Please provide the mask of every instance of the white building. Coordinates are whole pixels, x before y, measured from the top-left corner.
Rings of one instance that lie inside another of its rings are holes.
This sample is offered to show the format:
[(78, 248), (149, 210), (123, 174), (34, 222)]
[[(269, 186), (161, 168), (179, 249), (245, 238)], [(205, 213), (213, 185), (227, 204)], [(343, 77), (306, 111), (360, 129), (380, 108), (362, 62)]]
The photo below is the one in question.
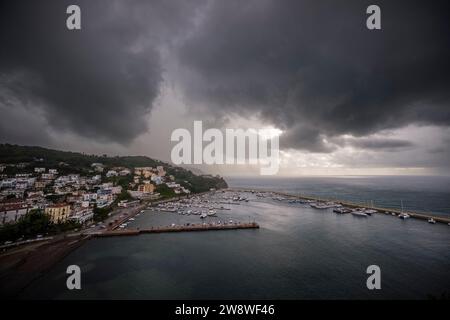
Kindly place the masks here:
[(126, 176), (131, 174), (131, 171), (128, 169), (124, 169), (120, 171), (119, 174), (121, 176)]
[(154, 175), (151, 177), (151, 181), (155, 183), (156, 185), (160, 185), (162, 182), (162, 177), (158, 176), (159, 175)]
[(109, 170), (106, 174), (106, 177), (109, 177), (118, 176), (118, 175), (117, 171), (113, 170)]
[(25, 215), (29, 212), (30, 206), (24, 202), (12, 202), (14, 203), (9, 203), (1, 204), (0, 207), (0, 226), (1, 224), (10, 223), (16, 223), (21, 217)]
[(54, 179), (54, 175), (50, 173), (42, 173), (41, 178), (41, 179), (46, 180), (52, 180)]
[(14, 188), (16, 184), (17, 180), (18, 179), (13, 178), (9, 178), (11, 179), (5, 179), (1, 181), (1, 187), (4, 188)]
[(77, 211), (69, 217), (69, 220), (75, 221), (81, 224), (83, 224), (92, 219), (93, 219), (94, 214), (92, 209), (86, 208)]
[(87, 193), (83, 194), (83, 201), (95, 201), (97, 198), (97, 193)]
[(138, 200), (129, 201), (127, 200), (123, 200), (118, 203), (119, 208), (120, 207), (124, 207), (125, 208), (135, 206), (140, 204), (140, 201)]

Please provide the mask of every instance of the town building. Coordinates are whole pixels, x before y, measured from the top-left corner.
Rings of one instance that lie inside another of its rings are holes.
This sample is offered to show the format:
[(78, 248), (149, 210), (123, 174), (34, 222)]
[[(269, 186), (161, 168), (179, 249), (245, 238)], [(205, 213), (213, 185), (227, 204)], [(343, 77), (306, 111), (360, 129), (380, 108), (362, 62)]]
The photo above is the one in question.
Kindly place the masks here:
[(60, 203), (56, 204), (50, 205), (45, 208), (45, 214), (49, 215), (52, 222), (55, 223), (61, 223), (66, 222), (69, 217), (71, 211), (70, 207), (71, 206), (66, 203)]
[(155, 186), (153, 184), (149, 183), (145, 183), (138, 186), (138, 191), (144, 193), (153, 193), (155, 189)]
[(83, 224), (93, 219), (94, 215), (93, 210), (89, 208), (84, 208), (77, 211), (69, 217), (69, 219), (78, 223)]
[(118, 175), (117, 171), (113, 170), (109, 170), (106, 174), (106, 177), (113, 177), (118, 176)]
[(11, 223), (16, 223), (20, 218), (28, 213), (31, 208), (26, 202), (18, 201), (12, 201), (14, 202), (9, 202), (1, 203), (0, 206), (0, 224)]

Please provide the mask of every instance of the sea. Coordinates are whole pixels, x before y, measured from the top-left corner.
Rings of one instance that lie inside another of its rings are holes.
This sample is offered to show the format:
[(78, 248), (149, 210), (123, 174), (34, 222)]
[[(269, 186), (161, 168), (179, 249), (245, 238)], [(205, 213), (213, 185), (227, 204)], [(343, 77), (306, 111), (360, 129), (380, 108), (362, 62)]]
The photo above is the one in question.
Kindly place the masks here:
[[(260, 229), (151, 234), (90, 240), (60, 261), (46, 274), (35, 281), (20, 294), (21, 299), (357, 299), (434, 299), (450, 294), (450, 226), (441, 223), (433, 224), (414, 219), (402, 220), (394, 216), (378, 214), (363, 218), (347, 214), (340, 215), (333, 213), (332, 209), (318, 210), (303, 204), (277, 200), (269, 196), (263, 198), (249, 192), (241, 194), (250, 201), (226, 206), (231, 210), (219, 210), (217, 217), (208, 217), (206, 222), (229, 221), (255, 221), (260, 225)], [(281, 191), (290, 193), (348, 200), (361, 203), (373, 203), (377, 206), (400, 208), (402, 202), (405, 209), (444, 215), (450, 214), (450, 177), (359, 177), (245, 178), (234, 177), (226, 179), (230, 187)], [(128, 228), (136, 228), (200, 222), (199, 217), (147, 210), (130, 223)], [(81, 270), (81, 290), (68, 290), (66, 286), (68, 265), (78, 265)], [(380, 289), (368, 289), (369, 266), (377, 266), (380, 271)], [(221, 191), (211, 197), (223, 197)]]

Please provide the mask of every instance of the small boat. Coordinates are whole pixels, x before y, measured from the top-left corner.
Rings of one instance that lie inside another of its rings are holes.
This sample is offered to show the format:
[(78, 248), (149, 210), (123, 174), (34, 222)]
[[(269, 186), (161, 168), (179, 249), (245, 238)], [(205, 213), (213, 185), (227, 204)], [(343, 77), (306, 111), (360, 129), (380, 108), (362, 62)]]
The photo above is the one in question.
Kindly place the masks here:
[(368, 216), (364, 211), (356, 210), (357, 211), (352, 211), (351, 214), (358, 217), (368, 217)]
[(431, 219), (428, 219), (428, 223), (435, 224), (436, 222), (433, 218), (429, 218)]
[(337, 208), (333, 209), (333, 213), (334, 212), (338, 214), (343, 214), (350, 213), (351, 211), (350, 209), (344, 208)]
[(311, 203), (310, 206), (317, 209), (325, 209), (338, 207), (340, 206), (335, 203), (331, 202), (317, 202), (315, 203)]
[(406, 213), (402, 213), (398, 215), (399, 218), (404, 220), (405, 219), (411, 218), (410, 217), (410, 215)]
[(377, 213), (379, 211), (372, 209), (369, 209), (365, 210), (365, 214), (366, 213), (369, 215)]

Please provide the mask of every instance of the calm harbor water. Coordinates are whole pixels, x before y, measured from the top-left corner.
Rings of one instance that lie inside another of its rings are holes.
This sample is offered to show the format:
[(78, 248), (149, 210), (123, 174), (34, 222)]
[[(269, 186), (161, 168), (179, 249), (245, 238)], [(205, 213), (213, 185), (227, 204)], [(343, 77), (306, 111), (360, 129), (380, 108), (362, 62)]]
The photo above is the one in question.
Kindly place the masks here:
[[(167, 234), (151, 234), (129, 237), (108, 238), (91, 240), (61, 261), (47, 274), (35, 282), (22, 294), (22, 298), (89, 299), (93, 298), (112, 299), (348, 299), (426, 299), (428, 295), (438, 296), (445, 292), (450, 292), (450, 226), (440, 224), (432, 225), (422, 221), (410, 219), (405, 221), (391, 216), (377, 215), (367, 218), (360, 218), (350, 215), (335, 215), (331, 210), (318, 210), (302, 205), (276, 201), (269, 197), (262, 199), (248, 193), (251, 201), (237, 205), (226, 205), (232, 210), (221, 210), (214, 220), (257, 221), (262, 227), (258, 230), (217, 231)], [(147, 211), (131, 222), (129, 227), (144, 227), (201, 221), (198, 216), (185, 216), (175, 213)], [(82, 290), (70, 291), (66, 289), (66, 267), (71, 264), (78, 264), (82, 271)], [(366, 288), (366, 268), (373, 263), (381, 267), (382, 290), (371, 291)]]

